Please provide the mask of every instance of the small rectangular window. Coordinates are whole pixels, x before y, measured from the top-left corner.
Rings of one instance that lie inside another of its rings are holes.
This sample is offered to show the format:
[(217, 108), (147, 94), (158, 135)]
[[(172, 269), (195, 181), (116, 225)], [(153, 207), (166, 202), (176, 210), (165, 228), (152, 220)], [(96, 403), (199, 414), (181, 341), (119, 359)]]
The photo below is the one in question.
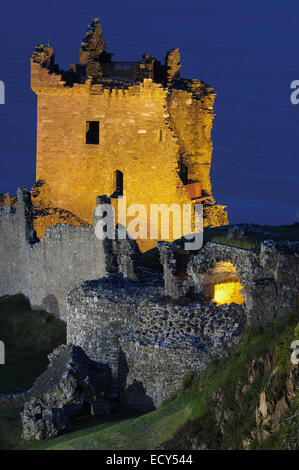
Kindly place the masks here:
[(123, 196), (123, 174), (120, 170), (116, 170), (114, 173), (114, 194), (116, 194), (119, 196)]
[(163, 140), (163, 131), (161, 128), (159, 131), (159, 142), (162, 142)]
[(180, 161), (178, 165), (179, 167), (179, 175), (184, 185), (187, 185), (189, 183), (188, 176), (188, 167), (184, 164), (181, 162)]
[(86, 124), (86, 144), (99, 145), (99, 121), (87, 121)]

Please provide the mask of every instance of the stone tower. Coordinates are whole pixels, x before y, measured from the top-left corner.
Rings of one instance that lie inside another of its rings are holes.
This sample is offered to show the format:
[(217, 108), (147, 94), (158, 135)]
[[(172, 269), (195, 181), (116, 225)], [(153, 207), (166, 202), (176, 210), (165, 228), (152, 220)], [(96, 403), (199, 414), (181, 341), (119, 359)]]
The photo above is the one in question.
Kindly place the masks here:
[[(112, 197), (114, 203), (117, 198), (125, 196), (127, 204), (144, 204), (147, 209), (150, 204), (180, 204), (198, 202), (204, 203), (204, 225), (216, 226), (228, 223), (224, 206), (216, 205), (211, 190), (210, 171), (212, 151), (211, 133), (213, 117), (214, 90), (201, 81), (180, 78), (180, 54), (178, 48), (168, 52), (164, 65), (147, 53), (139, 62), (113, 62), (107, 50), (99, 20), (95, 18), (89, 27), (80, 48), (79, 64), (72, 64), (69, 71), (63, 71), (55, 64), (53, 48), (42, 45), (36, 47), (31, 62), (31, 87), (38, 97), (37, 152), (36, 178), (45, 182), (44, 189), (51, 204), (72, 212), (83, 221), (91, 222), (97, 194), (105, 194)], [(144, 241), (140, 244), (144, 250), (153, 246), (153, 241)]]

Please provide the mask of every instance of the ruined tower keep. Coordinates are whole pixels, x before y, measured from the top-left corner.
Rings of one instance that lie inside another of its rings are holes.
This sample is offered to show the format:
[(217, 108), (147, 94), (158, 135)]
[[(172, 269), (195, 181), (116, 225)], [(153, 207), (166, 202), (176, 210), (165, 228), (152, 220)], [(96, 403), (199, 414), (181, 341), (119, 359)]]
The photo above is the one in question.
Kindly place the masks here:
[[(212, 195), (210, 176), (212, 149), (211, 133), (213, 117), (214, 90), (199, 80), (188, 80), (180, 77), (180, 54), (178, 49), (168, 51), (164, 65), (149, 54), (144, 54), (139, 62), (113, 62), (107, 50), (99, 20), (95, 18), (88, 28), (80, 49), (79, 64), (71, 64), (69, 71), (63, 71), (55, 63), (53, 47), (41, 45), (36, 47), (31, 62), (31, 87), (38, 97), (37, 123), (37, 180), (45, 181), (43, 191), (53, 206), (62, 208), (75, 214), (80, 220), (90, 223), (97, 195), (104, 194), (111, 196), (115, 205), (117, 198), (125, 196), (127, 204), (143, 204), (148, 209), (150, 204), (187, 204), (199, 202), (204, 204), (204, 224), (212, 227), (228, 223), (224, 206), (217, 205)], [(142, 249), (151, 248), (154, 244), (149, 240), (140, 243)]]

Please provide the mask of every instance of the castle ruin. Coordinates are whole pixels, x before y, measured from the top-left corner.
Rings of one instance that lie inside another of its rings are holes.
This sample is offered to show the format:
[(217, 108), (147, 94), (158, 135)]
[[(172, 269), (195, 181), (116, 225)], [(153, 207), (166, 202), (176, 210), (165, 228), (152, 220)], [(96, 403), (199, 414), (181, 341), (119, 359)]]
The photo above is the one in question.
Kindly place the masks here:
[[(113, 207), (119, 197), (126, 197), (126, 205), (143, 204), (149, 213), (149, 204), (191, 204), (196, 202), (204, 204), (204, 222), (206, 226), (218, 226), (228, 223), (224, 207), (216, 204), (212, 194), (210, 175), (212, 148), (211, 133), (213, 117), (214, 90), (200, 80), (188, 80), (180, 77), (180, 54), (178, 48), (168, 52), (163, 65), (155, 58), (146, 53), (139, 62), (112, 62), (112, 54), (107, 52), (99, 20), (95, 19), (91, 23), (81, 44), (79, 64), (72, 64), (66, 73), (56, 65), (52, 47), (41, 45), (36, 47), (31, 62), (31, 87), (38, 97), (37, 112), (37, 156), (36, 179), (44, 182), (44, 193), (46, 200), (51, 202), (52, 206), (62, 208), (74, 214), (83, 221), (90, 224), (97, 194), (111, 195)], [(157, 243), (152, 240), (139, 240), (140, 247), (145, 251)]]
[[(83, 227), (56, 224), (48, 229), (41, 241), (36, 238), (33, 226), (33, 209), (30, 192), (19, 189), (15, 210), (10, 206), (0, 209), (0, 233), (2, 242), (0, 246), (0, 296), (19, 293), (25, 294), (33, 307), (47, 309), (67, 322), (67, 342), (81, 347), (91, 359), (110, 365), (114, 394), (124, 406), (146, 410), (156, 406), (181, 384), (184, 373), (203, 370), (210, 360), (230, 353), (238, 343), (244, 328), (256, 324), (261, 324), (288, 313), (297, 308), (299, 288), (298, 260), (299, 254), (299, 242), (275, 242), (267, 240), (261, 243), (259, 250), (250, 250), (209, 242), (197, 251), (185, 251), (181, 240), (170, 243), (161, 241), (158, 245), (163, 273), (152, 271), (143, 265), (136, 241), (129, 238), (122, 240), (98, 240), (93, 226)], [(242, 289), (241, 293), (217, 302), (213, 299), (218, 285)]]
[[(67, 322), (67, 344), (51, 355), (50, 368), (43, 377), (49, 377), (58, 362), (65, 370), (74, 356), (80, 356), (82, 361), (77, 387), (73, 387), (70, 394), (72, 403), (77, 405), (84, 395), (89, 405), (107, 412), (111, 397), (126, 407), (146, 411), (153, 409), (181, 385), (184, 375), (191, 370), (197, 372), (203, 370), (211, 359), (227, 355), (236, 347), (245, 328), (284, 315), (297, 308), (299, 285), (298, 263), (299, 242), (263, 240), (257, 249), (251, 250), (208, 241), (200, 250), (187, 252), (182, 245), (182, 240), (158, 241), (158, 248), (162, 272), (150, 270), (141, 262), (141, 252), (153, 247), (157, 240), (137, 241), (130, 239), (100, 240), (95, 236), (96, 202), (104, 201), (115, 207), (119, 198), (126, 197), (128, 204), (190, 204), (203, 203), (205, 226), (227, 225), (227, 215), (223, 207), (216, 204), (211, 192), (210, 171), (212, 147), (211, 138), (214, 92), (201, 81), (180, 79), (180, 57), (177, 48), (167, 54), (165, 65), (146, 54), (139, 63), (117, 63), (111, 61), (98, 20), (93, 20), (80, 49), (80, 63), (64, 73), (56, 64), (51, 46), (37, 46), (32, 59), (32, 88), (38, 96), (37, 182), (32, 191), (20, 189), (15, 198), (0, 197), (0, 296), (22, 293), (29, 299), (32, 307), (52, 312)], [(61, 389), (59, 379), (55, 384), (55, 399), (47, 401), (54, 389), (49, 385), (36, 407), (29, 396), (22, 421), (27, 435), (35, 436), (35, 428), (44, 437), (56, 435), (57, 428), (45, 429), (39, 408), (48, 402), (51, 410), (44, 410), (48, 420), (59, 419), (61, 428), (66, 426), (64, 407), (67, 398), (60, 396)], [(86, 384), (86, 376), (98, 367), (91, 361), (101, 362), (104, 382), (99, 394), (96, 381)], [(31, 390), (40, 393), (41, 378)]]

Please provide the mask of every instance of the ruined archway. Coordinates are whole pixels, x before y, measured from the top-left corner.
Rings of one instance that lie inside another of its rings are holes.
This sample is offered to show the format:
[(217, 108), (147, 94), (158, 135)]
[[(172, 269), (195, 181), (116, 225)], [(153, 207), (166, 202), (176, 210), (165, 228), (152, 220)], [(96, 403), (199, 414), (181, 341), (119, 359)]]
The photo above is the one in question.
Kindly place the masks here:
[(233, 303), (240, 304), (244, 303), (244, 298), (241, 292), (242, 286), (238, 275), (236, 269), (231, 262), (226, 261), (216, 262), (213, 268), (206, 273), (203, 278), (203, 293), (206, 301), (218, 303), (217, 305), (229, 304)]

